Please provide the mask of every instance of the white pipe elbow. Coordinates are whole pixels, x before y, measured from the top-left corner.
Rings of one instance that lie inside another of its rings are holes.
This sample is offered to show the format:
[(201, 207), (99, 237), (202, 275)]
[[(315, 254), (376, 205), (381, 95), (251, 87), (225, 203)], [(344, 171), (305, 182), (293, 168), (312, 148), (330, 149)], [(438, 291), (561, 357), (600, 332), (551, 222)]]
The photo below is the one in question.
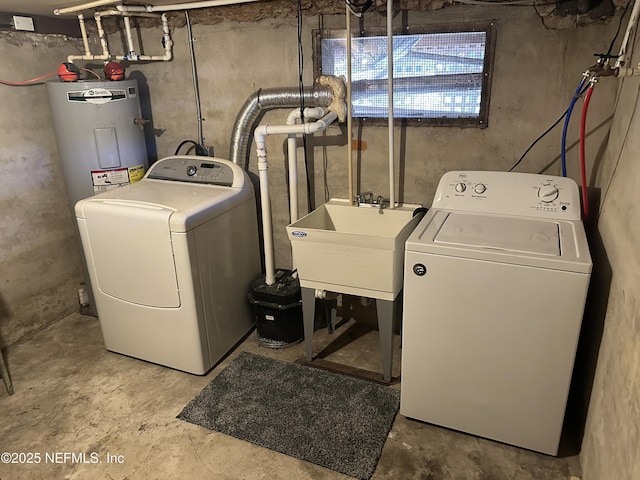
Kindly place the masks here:
[(337, 114), (334, 112), (329, 112), (325, 116), (313, 123), (305, 124), (305, 133), (313, 133), (324, 130), (333, 122), (337, 119)]
[[(319, 118), (325, 115), (329, 111), (324, 107), (306, 107), (303, 111), (305, 118)], [(286, 123), (288, 125), (292, 125), (296, 124), (297, 120), (301, 119), (301, 112), (298, 107), (290, 112), (287, 118)]]
[(146, 6), (138, 5), (121, 5), (116, 5), (116, 9), (121, 12), (136, 12), (143, 13), (148, 11)]

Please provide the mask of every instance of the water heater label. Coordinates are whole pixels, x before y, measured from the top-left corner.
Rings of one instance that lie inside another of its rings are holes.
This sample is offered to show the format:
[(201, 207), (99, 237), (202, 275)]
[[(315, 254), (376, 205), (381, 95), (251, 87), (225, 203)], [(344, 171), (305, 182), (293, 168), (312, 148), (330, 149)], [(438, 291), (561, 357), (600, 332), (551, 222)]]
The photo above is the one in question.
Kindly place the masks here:
[(95, 170), (91, 171), (94, 193), (100, 193), (126, 185), (130, 184), (129, 173), (128, 168), (117, 168), (119, 169), (105, 170)]
[(144, 175), (145, 171), (144, 170), (144, 165), (136, 165), (138, 166), (130, 167), (128, 168), (128, 172), (130, 183), (134, 183), (142, 179)]
[(112, 101), (126, 99), (126, 92), (123, 90), (109, 90), (101, 88), (94, 88), (89, 90), (73, 91), (67, 93), (68, 102), (82, 102), (100, 105)]

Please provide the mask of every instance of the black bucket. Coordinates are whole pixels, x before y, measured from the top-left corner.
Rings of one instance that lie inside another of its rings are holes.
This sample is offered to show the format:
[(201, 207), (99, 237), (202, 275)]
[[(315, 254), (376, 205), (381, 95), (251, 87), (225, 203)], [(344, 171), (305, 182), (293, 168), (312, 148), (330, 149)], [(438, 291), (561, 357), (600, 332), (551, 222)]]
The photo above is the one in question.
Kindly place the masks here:
[(286, 270), (278, 270), (275, 276), (276, 280), (273, 285), (266, 285), (263, 277), (254, 281), (247, 297), (254, 315), (256, 324), (256, 338), (260, 345), (271, 348), (281, 348), (298, 343), (304, 339), (302, 304), (300, 287), (298, 279), (293, 277), (293, 272)]

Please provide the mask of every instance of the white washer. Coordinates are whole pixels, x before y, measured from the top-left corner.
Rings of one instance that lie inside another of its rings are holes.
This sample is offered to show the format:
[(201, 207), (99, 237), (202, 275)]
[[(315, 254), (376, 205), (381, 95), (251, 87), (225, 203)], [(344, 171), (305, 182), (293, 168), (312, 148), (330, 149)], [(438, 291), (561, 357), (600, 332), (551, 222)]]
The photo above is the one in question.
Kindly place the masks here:
[(253, 319), (246, 299), (251, 283), (261, 273), (256, 211), (253, 187), (246, 173), (232, 162), (207, 157), (175, 156), (157, 161), (140, 182), (78, 201), (75, 210), (105, 345), (108, 350), (196, 374), (204, 374), (234, 347), (253, 327)]
[(557, 454), (592, 264), (580, 213), (578, 186), (569, 178), (533, 174), (471, 171), (446, 173), (441, 179), (431, 208), (406, 242), (405, 260), (401, 401), (400, 412), (408, 417), (552, 455)]

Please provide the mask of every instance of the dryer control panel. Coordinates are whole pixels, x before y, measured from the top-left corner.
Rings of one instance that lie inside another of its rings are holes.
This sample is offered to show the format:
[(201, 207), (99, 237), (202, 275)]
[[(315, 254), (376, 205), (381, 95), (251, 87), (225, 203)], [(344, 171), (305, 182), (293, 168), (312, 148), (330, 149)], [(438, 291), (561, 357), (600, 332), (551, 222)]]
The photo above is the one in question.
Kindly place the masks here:
[(436, 191), (432, 208), (488, 213), (574, 220), (580, 220), (580, 198), (577, 184), (571, 178), (546, 175), (512, 172), (478, 171), (454, 171), (443, 174)]
[(185, 155), (169, 157), (159, 160), (151, 166), (145, 177), (150, 179), (185, 182), (233, 187), (239, 187), (243, 186), (245, 177), (241, 168), (228, 160), (206, 157)]

